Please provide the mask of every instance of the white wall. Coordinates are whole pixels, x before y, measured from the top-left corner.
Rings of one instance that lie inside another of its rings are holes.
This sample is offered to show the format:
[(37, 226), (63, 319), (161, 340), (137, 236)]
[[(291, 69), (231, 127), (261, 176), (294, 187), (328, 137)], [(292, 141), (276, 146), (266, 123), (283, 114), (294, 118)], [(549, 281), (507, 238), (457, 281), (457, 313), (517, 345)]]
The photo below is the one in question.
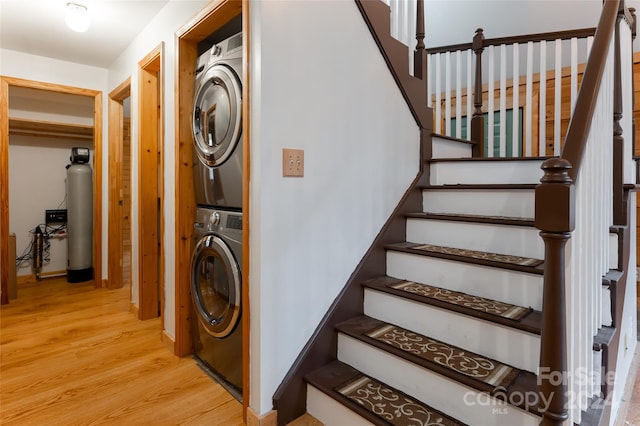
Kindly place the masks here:
[(189, 0), (172, 0), (158, 13), (150, 23), (109, 68), (108, 85), (109, 89), (106, 94), (131, 76), (131, 95), (132, 199), (132, 303), (138, 304), (139, 292), (138, 273), (139, 267), (137, 255), (139, 242), (137, 232), (139, 220), (138, 213), (138, 107), (138, 62), (163, 42), (163, 60), (162, 64), (163, 82), (163, 113), (164, 143), (163, 147), (164, 163), (164, 236), (165, 258), (164, 271), (165, 279), (164, 328), (167, 334), (175, 339), (175, 208), (175, 75), (176, 65), (175, 42), (175, 32), (179, 29), (207, 4), (206, 0), (193, 1)]
[[(300, 351), (374, 239), (419, 169), (419, 131), (362, 18), (353, 1), (266, 1), (251, 3), (251, 173), (250, 191), (251, 255), (250, 283), (251, 315), (251, 407), (260, 414), (271, 410), (273, 394)], [(282, 151), (284, 147), (305, 149), (305, 178), (282, 178)]]

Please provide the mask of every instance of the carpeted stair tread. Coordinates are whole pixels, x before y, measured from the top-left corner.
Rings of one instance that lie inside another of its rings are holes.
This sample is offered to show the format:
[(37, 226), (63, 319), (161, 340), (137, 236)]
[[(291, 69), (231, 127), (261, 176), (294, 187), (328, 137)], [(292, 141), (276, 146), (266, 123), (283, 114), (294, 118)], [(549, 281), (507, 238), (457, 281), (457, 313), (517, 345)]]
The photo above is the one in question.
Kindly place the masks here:
[(541, 313), (530, 308), (522, 307), (460, 292), (444, 289), (434, 286), (383, 276), (364, 281), (363, 286), (375, 290), (400, 297), (464, 314), (473, 317), (518, 329), (539, 335), (541, 328)]
[[(513, 392), (538, 392), (536, 375), (446, 343), (367, 316), (363, 315), (337, 325), (338, 331), (414, 364), (435, 372), (452, 380), (507, 401)], [(520, 407), (537, 414), (537, 407)]]
[(414, 254), (435, 257), (457, 261), (515, 270), (538, 274), (543, 274), (543, 260), (524, 257), (479, 251), (475, 250), (462, 249), (419, 243), (402, 242), (389, 244), (384, 247), (388, 250), (399, 251)]
[(491, 216), (479, 215), (461, 214), (439, 213), (422, 212), (408, 213), (406, 216), (411, 218), (424, 219), (441, 220), (465, 222), (484, 223), (504, 225), (527, 226), (534, 226), (534, 219), (530, 218), (525, 218), (501, 216)]
[(464, 424), (415, 399), (398, 390), (364, 374), (352, 367), (339, 361), (335, 361), (305, 376), (307, 382), (334, 399), (347, 407), (375, 425), (407, 425), (426, 426), (431, 425), (456, 426)]

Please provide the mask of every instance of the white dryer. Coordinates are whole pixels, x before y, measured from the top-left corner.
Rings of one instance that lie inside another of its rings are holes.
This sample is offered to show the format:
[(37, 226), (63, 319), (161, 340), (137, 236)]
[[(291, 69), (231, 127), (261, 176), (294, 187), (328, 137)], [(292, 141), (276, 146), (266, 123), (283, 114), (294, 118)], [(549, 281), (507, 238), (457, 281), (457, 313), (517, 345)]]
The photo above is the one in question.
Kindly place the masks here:
[(215, 45), (199, 57), (196, 69), (195, 92), (192, 124), (195, 162), (194, 175), (196, 203), (201, 206), (212, 206), (238, 210), (242, 208), (242, 35), (241, 32)]

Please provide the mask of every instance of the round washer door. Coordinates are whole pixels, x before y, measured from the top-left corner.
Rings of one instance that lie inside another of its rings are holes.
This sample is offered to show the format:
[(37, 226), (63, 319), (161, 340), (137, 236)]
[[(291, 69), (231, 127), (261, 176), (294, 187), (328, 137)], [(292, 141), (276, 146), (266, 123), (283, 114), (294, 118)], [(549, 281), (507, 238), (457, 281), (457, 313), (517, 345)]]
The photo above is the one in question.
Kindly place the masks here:
[(222, 64), (214, 66), (207, 70), (196, 90), (192, 125), (195, 148), (200, 161), (211, 167), (220, 166), (230, 157), (241, 136), (242, 116), (241, 84), (233, 70)]
[(241, 302), (241, 281), (240, 268), (229, 247), (222, 239), (215, 235), (205, 235), (198, 243), (195, 248), (191, 266), (191, 293), (199, 321), (210, 335), (217, 338), (223, 338), (231, 334), (239, 321)]

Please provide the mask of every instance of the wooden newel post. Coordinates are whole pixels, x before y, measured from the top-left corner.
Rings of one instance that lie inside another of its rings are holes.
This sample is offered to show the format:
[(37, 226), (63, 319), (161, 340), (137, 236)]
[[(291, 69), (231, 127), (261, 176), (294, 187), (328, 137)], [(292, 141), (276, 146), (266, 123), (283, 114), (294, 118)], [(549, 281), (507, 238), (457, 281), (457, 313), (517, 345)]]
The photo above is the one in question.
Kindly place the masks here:
[(471, 123), (471, 140), (476, 143), (473, 149), (473, 157), (484, 157), (484, 120), (482, 110), (483, 101), (482, 98), (482, 53), (484, 49), (484, 36), (482, 28), (478, 28), (473, 39), (472, 48), (476, 57), (475, 70), (474, 111)]
[(535, 225), (539, 230), (545, 244), (544, 282), (543, 293), (540, 368), (538, 372), (538, 383), (542, 401), (549, 401), (549, 406), (540, 407), (543, 418), (540, 424), (546, 426), (560, 426), (568, 417), (568, 403), (567, 380), (571, 377), (567, 371), (566, 316), (565, 283), (565, 246), (575, 226), (575, 188), (568, 173), (572, 166), (567, 160), (560, 158), (553, 158), (544, 162), (541, 167), (545, 173), (535, 191)]
[(416, 38), (417, 44), (414, 53), (414, 76), (425, 81), (426, 83), (427, 75), (427, 55), (424, 42), (425, 34), (424, 11), (424, 0), (418, 0), (416, 10)]

